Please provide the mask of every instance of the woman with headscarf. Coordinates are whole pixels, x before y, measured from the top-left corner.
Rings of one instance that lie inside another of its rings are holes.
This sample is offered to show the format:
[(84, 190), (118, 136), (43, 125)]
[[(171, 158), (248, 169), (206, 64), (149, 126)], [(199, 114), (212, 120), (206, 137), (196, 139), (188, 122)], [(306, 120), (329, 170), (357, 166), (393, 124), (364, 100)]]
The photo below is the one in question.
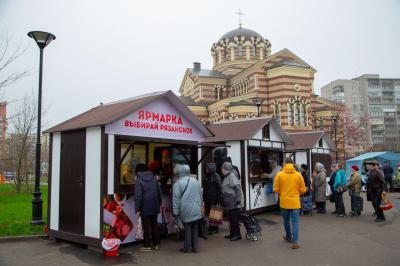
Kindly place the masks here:
[(342, 164), (338, 163), (336, 166), (336, 175), (334, 184), (335, 198), (336, 203), (337, 207), (337, 217), (343, 217), (346, 215), (345, 212), (345, 207), (343, 201), (343, 194), (346, 189), (347, 191), (347, 187), (346, 182), (347, 184), (346, 174)]
[(221, 171), (224, 177), (222, 185), (223, 204), (225, 208), (228, 212), (228, 216), (230, 225), (230, 234), (224, 237), (229, 239), (232, 241), (236, 241), (241, 240), (241, 236), (239, 224), (239, 217), (240, 211), (242, 207), (243, 198), (243, 194), (241, 185), (240, 181), (235, 173), (235, 171), (230, 163), (226, 162), (221, 166)]
[(316, 176), (315, 176), (313, 184), (314, 186), (315, 199), (317, 210), (317, 212), (322, 214), (326, 213), (326, 171), (324, 165), (318, 162), (315, 165)]
[(183, 223), (185, 231), (184, 248), (179, 251), (186, 253), (191, 252), (198, 253), (198, 222), (202, 217), (201, 207), (202, 205), (202, 198), (200, 184), (194, 177), (190, 177), (190, 168), (187, 164), (183, 165), (177, 164), (174, 169), (174, 173), (178, 178), (173, 188), (173, 215), (180, 218)]
[[(216, 172), (216, 163), (207, 163), (205, 167), (205, 176), (203, 188), (203, 197), (205, 208), (205, 215), (209, 216), (211, 206), (221, 204), (222, 192), (222, 187), (221, 180), (220, 176)], [(208, 233), (210, 234), (219, 233), (219, 226), (214, 224), (210, 221)]]

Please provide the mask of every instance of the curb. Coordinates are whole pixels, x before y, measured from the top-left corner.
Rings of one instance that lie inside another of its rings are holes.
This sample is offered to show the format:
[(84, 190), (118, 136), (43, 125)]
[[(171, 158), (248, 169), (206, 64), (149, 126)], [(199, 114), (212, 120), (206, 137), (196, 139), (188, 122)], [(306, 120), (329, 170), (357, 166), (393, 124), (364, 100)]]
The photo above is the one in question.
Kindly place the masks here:
[(0, 243), (15, 242), (33, 241), (41, 239), (44, 239), (48, 237), (47, 235), (34, 235), (32, 236), (14, 236), (4, 237), (0, 237)]

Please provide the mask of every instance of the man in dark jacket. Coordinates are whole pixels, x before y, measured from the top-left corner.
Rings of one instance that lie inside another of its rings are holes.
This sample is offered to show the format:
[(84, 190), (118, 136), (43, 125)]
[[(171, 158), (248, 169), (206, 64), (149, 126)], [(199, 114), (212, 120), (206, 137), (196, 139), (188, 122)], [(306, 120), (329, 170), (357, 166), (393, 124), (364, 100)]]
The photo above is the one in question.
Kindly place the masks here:
[(373, 160), (374, 161), (369, 161), (367, 162), (368, 172), (368, 189), (367, 193), (369, 194), (369, 198), (371, 199), (373, 207), (377, 216), (376, 220), (374, 221), (379, 222), (385, 221), (385, 217), (383, 213), (383, 211), (380, 207), (381, 201), (381, 196), (383, 191), (384, 191), (386, 183), (385, 182), (384, 175), (382, 171), (378, 169), (379, 164), (377, 161)]
[(386, 182), (389, 186), (390, 187), (389, 192), (392, 191), (393, 191), (393, 179), (392, 179), (394, 172), (393, 168), (390, 166), (389, 162), (386, 161), (384, 164), (383, 169), (383, 171)]
[(161, 202), (162, 199), (161, 194), (161, 190), (157, 180), (151, 171), (149, 171), (146, 165), (142, 164), (138, 164), (136, 167), (136, 171), (137, 179), (135, 185), (135, 207), (136, 211), (142, 218), (143, 229), (144, 239), (144, 248), (142, 248), (142, 251), (151, 251), (153, 247), (153, 249), (158, 249), (158, 245), (160, 244), (160, 236), (159, 231), (157, 225), (157, 217), (160, 210)]
[(330, 179), (328, 183), (328, 184), (330, 187), (331, 194), (330, 197), (330, 202), (334, 202), (335, 206), (335, 210), (331, 213), (333, 214), (337, 214), (338, 207), (337, 205), (337, 201), (335, 200), (336, 196), (336, 192), (333, 186), (334, 186), (336, 175), (336, 165), (334, 164), (332, 164), (331, 169), (331, 174)]
[[(203, 188), (203, 199), (205, 207), (205, 214), (208, 216), (212, 205), (218, 205), (222, 203), (222, 185), (220, 176), (216, 172), (216, 163), (207, 163), (205, 169), (205, 178)], [(219, 229), (217, 225), (213, 225), (210, 220), (209, 230), (209, 234), (218, 233)]]

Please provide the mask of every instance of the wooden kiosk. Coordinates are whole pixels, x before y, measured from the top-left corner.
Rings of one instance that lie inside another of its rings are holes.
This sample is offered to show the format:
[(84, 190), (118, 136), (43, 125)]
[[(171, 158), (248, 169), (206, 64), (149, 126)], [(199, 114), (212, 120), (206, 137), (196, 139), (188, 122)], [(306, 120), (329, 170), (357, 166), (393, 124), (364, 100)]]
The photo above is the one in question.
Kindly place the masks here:
[(201, 177), (201, 148), (211, 144), (203, 145), (204, 138), (214, 136), (179, 99), (172, 91), (165, 91), (146, 95), (108, 104), (102, 104), (46, 131), (50, 136), (49, 193), (48, 216), (49, 236), (93, 246), (101, 246), (101, 241), (105, 233), (118, 237), (125, 243), (135, 242), (136, 218), (132, 194), (134, 190), (134, 168), (137, 163), (145, 163), (151, 166), (160, 176), (163, 192), (162, 212), (159, 216), (159, 221), (165, 221), (170, 231), (172, 226), (171, 201), (170, 193), (172, 185), (171, 174), (173, 163), (184, 162), (190, 165), (192, 173)]
[[(212, 124), (208, 128), (216, 135), (206, 140), (210, 142), (218, 142), (229, 147), (223, 148), (220, 154), (230, 157), (233, 165), (237, 166), (241, 174), (242, 188), (244, 189), (245, 203), (245, 210), (251, 213), (261, 212), (276, 207), (277, 201), (277, 196), (272, 192), (273, 180), (270, 178), (263, 178), (263, 173), (271, 173), (270, 161), (274, 161), (282, 166), (285, 145), (292, 143), (275, 119), (271, 117), (256, 118), (243, 120), (237, 120)], [(219, 161), (219, 157), (214, 155), (213, 161)]]
[(294, 162), (299, 165), (304, 164), (308, 165), (309, 169), (309, 175), (312, 176), (312, 172), (316, 162), (322, 163), (327, 171), (327, 175), (330, 175), (331, 171), (332, 159), (331, 153), (337, 150), (327, 134), (323, 131), (314, 131), (312, 132), (305, 132), (289, 133), (288, 136), (292, 140), (293, 144), (287, 146), (286, 152), (288, 153), (287, 157), (292, 157)]

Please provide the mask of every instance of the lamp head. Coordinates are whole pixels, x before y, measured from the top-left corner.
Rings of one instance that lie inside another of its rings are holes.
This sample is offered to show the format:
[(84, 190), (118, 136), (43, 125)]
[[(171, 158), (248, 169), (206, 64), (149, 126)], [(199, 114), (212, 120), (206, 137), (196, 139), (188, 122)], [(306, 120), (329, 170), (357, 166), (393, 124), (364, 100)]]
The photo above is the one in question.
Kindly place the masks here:
[(39, 47), (40, 48), (42, 49), (46, 47), (51, 41), (56, 39), (56, 38), (53, 34), (41, 31), (32, 31), (28, 33), (28, 36), (35, 40), (35, 41)]

